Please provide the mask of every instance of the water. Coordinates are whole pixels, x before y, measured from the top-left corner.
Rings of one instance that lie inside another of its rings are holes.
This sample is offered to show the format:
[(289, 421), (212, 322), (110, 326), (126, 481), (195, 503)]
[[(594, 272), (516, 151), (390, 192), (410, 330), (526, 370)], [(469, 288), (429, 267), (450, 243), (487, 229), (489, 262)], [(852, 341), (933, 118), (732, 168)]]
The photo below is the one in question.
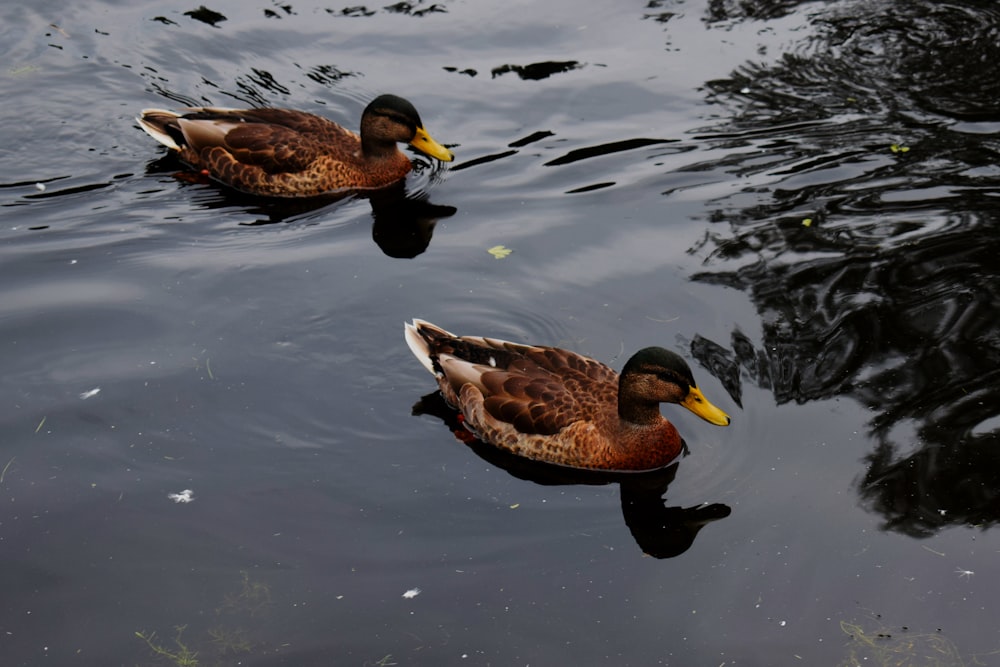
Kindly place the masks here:
[[(1000, 20), (991, 3), (654, 2), (612, 6), (595, 3), (427, 3), (381, 6), (217, 2), (207, 6), (225, 21), (183, 5), (99, 3), (4, 6), (3, 137), (0, 167), (0, 501), (0, 653), (3, 664), (177, 664), (196, 650), (198, 664), (291, 665), (1000, 664), (996, 605), (998, 352), (996, 35)], [(435, 385), (402, 343), (402, 321), (425, 318), (456, 332), (567, 346), (619, 367), (638, 347), (660, 344), (687, 356), (706, 395), (734, 418), (722, 430), (666, 405), (692, 451), (673, 471), (651, 479), (558, 478), (461, 444), (437, 416), (410, 414)], [(354, 128), (366, 102), (382, 91), (413, 100), (432, 135), (458, 155), (448, 168), (417, 160), (405, 200), (359, 199), (308, 205), (260, 201), (175, 177), (183, 169), (135, 126), (133, 115), (146, 106), (271, 104), (315, 111)], [(501, 260), (486, 252), (498, 244), (513, 250)]]

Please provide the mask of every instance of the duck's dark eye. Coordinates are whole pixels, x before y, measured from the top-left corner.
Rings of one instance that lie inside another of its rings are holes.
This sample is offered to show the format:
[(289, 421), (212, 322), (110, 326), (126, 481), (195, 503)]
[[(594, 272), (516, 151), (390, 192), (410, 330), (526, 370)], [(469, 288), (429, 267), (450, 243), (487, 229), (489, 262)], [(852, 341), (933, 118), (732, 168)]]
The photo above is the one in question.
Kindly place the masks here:
[(391, 111), (386, 110), (382, 111), (382, 115), (395, 123), (415, 129), (415, 124), (407, 116)]
[(666, 383), (676, 384), (683, 387), (688, 385), (686, 382), (673, 373), (664, 371), (656, 372), (657, 378)]

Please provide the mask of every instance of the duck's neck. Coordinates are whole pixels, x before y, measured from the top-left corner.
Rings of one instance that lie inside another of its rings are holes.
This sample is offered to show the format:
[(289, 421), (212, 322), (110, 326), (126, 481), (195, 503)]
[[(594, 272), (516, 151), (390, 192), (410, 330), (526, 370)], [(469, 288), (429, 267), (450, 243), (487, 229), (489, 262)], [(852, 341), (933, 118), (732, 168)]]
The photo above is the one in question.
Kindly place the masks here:
[(363, 137), (361, 141), (362, 152), (365, 157), (371, 159), (384, 159), (401, 153), (398, 148), (396, 142), (388, 142), (379, 140), (375, 140), (369, 137)]
[(619, 383), (618, 415), (619, 419), (616, 445), (621, 451), (620, 456), (628, 460), (622, 466), (632, 469), (640, 470), (657, 468), (668, 464), (681, 453), (683, 446), (680, 436), (676, 429), (660, 412), (660, 402), (647, 398), (653, 393), (647, 383), (647, 376), (623, 374)]
[(662, 420), (658, 401), (651, 401), (648, 397), (649, 392), (642, 389), (640, 381), (628, 375), (622, 375), (619, 382), (618, 405), (618, 415), (624, 422), (641, 427), (658, 425)]
[(615, 442), (618, 452), (617, 456), (619, 464), (623, 469), (646, 470), (663, 467), (673, 461), (683, 451), (683, 442), (675, 427), (666, 419), (662, 417), (657, 408), (652, 422), (640, 423), (629, 421), (623, 418), (619, 421), (618, 432)]

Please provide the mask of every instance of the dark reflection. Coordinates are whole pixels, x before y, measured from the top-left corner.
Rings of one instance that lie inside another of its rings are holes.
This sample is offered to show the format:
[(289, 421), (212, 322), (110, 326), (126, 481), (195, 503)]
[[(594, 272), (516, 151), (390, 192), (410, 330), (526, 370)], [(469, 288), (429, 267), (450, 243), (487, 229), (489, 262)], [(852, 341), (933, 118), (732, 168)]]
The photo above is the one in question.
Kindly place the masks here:
[(684, 508), (666, 506), (664, 496), (669, 485), (675, 478), (680, 462), (675, 462), (663, 468), (647, 472), (617, 472), (577, 469), (520, 457), (478, 440), (458, 421), (458, 413), (445, 402), (440, 392), (433, 392), (422, 397), (413, 407), (413, 415), (428, 415), (441, 419), (458, 439), (463, 442), (482, 459), (518, 478), (542, 485), (594, 485), (619, 484), (623, 518), (637, 544), (644, 553), (657, 558), (670, 558), (680, 555), (690, 548), (702, 527), (714, 521), (728, 517), (732, 511), (727, 505), (715, 503)]
[(422, 16), (431, 13), (447, 13), (447, 9), (443, 5), (436, 3), (431, 4), (427, 6), (419, 6), (424, 4), (419, 0), (415, 3), (407, 2), (398, 2), (382, 8), (388, 12), (416, 16)]
[(544, 130), (546, 131), (536, 131), (520, 139), (508, 144), (509, 147), (514, 148), (518, 148), (526, 146), (549, 137), (555, 136), (555, 133), (550, 131)]
[[(817, 33), (801, 42), (796, 49), (781, 55), (777, 63), (765, 68), (751, 62), (729, 80), (737, 89), (748, 88), (743, 98), (761, 105), (744, 111), (735, 120), (741, 123), (750, 117), (779, 112), (802, 119), (802, 112), (811, 107), (818, 117), (828, 117), (845, 108), (885, 115), (872, 120), (895, 121), (905, 117), (917, 127), (922, 124), (921, 111), (964, 120), (996, 120), (1000, 114), (993, 101), (1000, 85), (994, 68), (983, 63), (995, 63), (1000, 53), (1000, 9), (996, 3), (970, 0), (947, 3), (925, 0), (904, 3), (893, 0), (878, 0), (867, 3), (836, 4), (808, 16)], [(806, 3), (801, 0), (741, 0), (737, 2), (716, 2), (710, 6), (708, 22), (780, 17)], [(784, 106), (772, 104), (780, 98)]]
[(582, 160), (659, 144), (674, 143), (678, 140), (645, 138), (635, 138), (572, 150), (564, 155), (544, 163), (547, 166), (556, 166), (568, 164)]
[(318, 83), (327, 86), (334, 84), (343, 79), (349, 77), (357, 76), (357, 73), (340, 69), (332, 65), (318, 65), (312, 67), (306, 71), (306, 76)]
[(508, 147), (513, 149), (474, 158), (452, 166), (450, 170), (455, 171), (461, 170), (502, 159), (517, 154), (519, 150), (513, 150), (525, 146), (551, 136), (555, 136), (555, 133), (548, 131), (537, 131), (525, 137), (508, 144)]
[(614, 186), (617, 182), (611, 181), (604, 182), (587, 185), (572, 189), (566, 191), (566, 194), (574, 194), (590, 192)]
[(372, 207), (374, 222), (372, 228), (372, 238), (385, 255), (395, 258), (412, 258), (424, 252), (429, 245), (433, 231), (439, 219), (452, 216), (458, 210), (452, 206), (432, 204), (424, 197), (407, 196), (403, 188), (399, 187), (381, 191), (367, 195)]
[(944, 449), (936, 447), (922, 447), (910, 455), (900, 456), (892, 444), (883, 441), (869, 459), (869, 468), (861, 483), (864, 501), (885, 517), (884, 527), (915, 537), (929, 537), (942, 528), (957, 524), (962, 524), (986, 529), (995, 526), (1000, 515), (1000, 438), (994, 433), (970, 437), (961, 442), (961, 446)]
[(275, 95), (289, 95), (291, 90), (278, 82), (270, 72), (256, 68), (251, 68), (249, 75), (241, 75), (236, 78), (236, 83), (238, 91), (234, 96), (244, 102), (256, 107), (263, 107), (268, 106), (270, 100), (273, 100)]
[(244, 193), (213, 181), (198, 173), (188, 170), (172, 153), (148, 163), (146, 173), (150, 175), (169, 173), (182, 183), (203, 185), (216, 195), (198, 202), (199, 207), (210, 209), (237, 208), (258, 217), (256, 221), (239, 223), (245, 226), (269, 225), (289, 222), (349, 199), (367, 199), (372, 207), (373, 224), (372, 231), (373, 239), (386, 256), (396, 258), (414, 258), (428, 248), (438, 219), (452, 216), (457, 210), (454, 206), (432, 204), (425, 193), (408, 193), (403, 180), (381, 190), (349, 192), (325, 196), (305, 198), (272, 198)]
[(451, 167), (451, 171), (457, 171), (499, 160), (517, 154), (518, 150), (508, 150), (500, 152), (482, 156), (462, 162)]
[(539, 80), (547, 78), (555, 74), (578, 69), (583, 66), (576, 61), (547, 61), (521, 65), (505, 64), (491, 70), (492, 79), (510, 72), (516, 73), (521, 79), (530, 80)]
[(115, 181), (129, 178), (132, 174), (124, 173), (113, 176), (108, 182), (90, 183), (59, 188), (55, 186), (71, 178), (70, 176), (55, 176), (44, 179), (29, 181), (22, 181), (6, 183), (0, 183), (0, 190), (9, 189), (22, 189), (30, 191), (8, 202), (0, 203), (0, 207), (10, 207), (25, 206), (36, 200), (67, 196), (113, 187)]
[[(364, 6), (352, 6), (350, 7), (345, 7), (339, 11), (340, 15), (353, 17), (362, 16), (371, 16), (377, 13), (373, 10), (371, 10)], [(327, 13), (335, 13), (335, 10), (327, 9)]]
[[(749, 343), (743, 335), (737, 331), (733, 335), (733, 344), (736, 351), (736, 359), (722, 346), (698, 335), (692, 340), (691, 345), (692, 356), (699, 361), (704, 368), (721, 382), (724, 388), (737, 405), (742, 408), (742, 387), (740, 383), (740, 374), (739, 361), (740, 353), (745, 351), (745, 347), (739, 343)], [(758, 370), (755, 364), (754, 369)]]
[[(46, 199), (82, 193), (111, 187), (114, 183), (108, 182), (102, 183), (93, 183), (85, 184), (59, 189), (53, 189), (47, 188), (27, 195), (23, 195), (23, 199), (28, 200)], [(12, 205), (18, 205), (15, 201)]]
[(450, 66), (446, 66), (441, 69), (449, 72), (463, 74), (472, 77), (478, 76), (477, 70), (470, 68), (460, 69), (456, 67)]
[(196, 9), (184, 12), (185, 15), (214, 27), (219, 23), (227, 20), (227, 17), (220, 13), (210, 9), (203, 5)]
[(416, 0), (412, 2), (402, 1), (372, 9), (364, 5), (349, 6), (338, 10), (326, 9), (327, 13), (349, 17), (366, 17), (375, 15), (379, 8), (384, 12), (418, 17), (438, 13), (447, 13), (447, 8), (444, 3), (436, 2), (426, 2), (426, 0)]
[[(720, 379), (738, 403), (743, 380), (771, 390), (779, 404), (848, 396), (873, 410), (871, 429), (876, 444), (858, 488), (865, 505), (885, 516), (884, 527), (922, 538), (952, 524), (992, 527), (1000, 517), (1000, 301), (1000, 201), (996, 198), (997, 150), (990, 136), (963, 131), (954, 121), (996, 121), (1000, 78), (978, 68), (997, 56), (1000, 15), (992, 3), (966, 2), (947, 4), (928, 2), (851, 4), (849, 14), (833, 9), (810, 16), (819, 30), (801, 54), (787, 54), (772, 66), (747, 65), (728, 79), (708, 83), (709, 101), (735, 109), (728, 124), (703, 132), (701, 140), (734, 151), (720, 162), (696, 168), (733, 173), (749, 183), (742, 193), (715, 203), (714, 222), (728, 224), (728, 234), (714, 229), (693, 252), (704, 253), (707, 269), (692, 278), (746, 291), (761, 315), (762, 339), (759, 348), (736, 329), (728, 345), (696, 338), (691, 352)], [(778, 16), (795, 3), (738, 3), (745, 16)]]
[[(642, 19), (650, 19), (660, 23), (668, 23), (677, 13), (670, 11), (652, 11), (643, 15)], [(646, 6), (647, 10), (656, 10), (661, 9), (668, 5), (667, 0), (649, 0)], [(671, 6), (674, 4), (672, 1), (668, 4)]]
[[(711, 23), (738, 20), (757, 20), (781, 18), (789, 13), (799, 5), (806, 4), (807, 0), (710, 0), (707, 9), (707, 20)], [(650, 7), (663, 5), (663, 0), (651, 0)]]
[[(889, 12), (872, 21), (867, 12), (842, 12), (823, 17), (820, 22), (831, 45), (847, 52), (851, 58), (870, 62), (875, 59), (885, 60), (890, 67), (882, 72), (893, 93), (912, 100), (913, 106), (950, 117), (976, 121), (1000, 119), (1000, 110), (994, 102), (998, 86), (995, 64), (1000, 56), (1000, 8), (993, 2), (977, 0), (961, 0), (950, 3), (924, 1), (911, 3), (878, 3)], [(893, 61), (899, 61), (899, 67), (892, 67)]]
[[(275, 7), (282, 10), (287, 15), (295, 15), (296, 13), (290, 4), (282, 4), (275, 2)], [(264, 12), (265, 16), (269, 18), (282, 18), (282, 15), (276, 11), (269, 9), (265, 9)]]

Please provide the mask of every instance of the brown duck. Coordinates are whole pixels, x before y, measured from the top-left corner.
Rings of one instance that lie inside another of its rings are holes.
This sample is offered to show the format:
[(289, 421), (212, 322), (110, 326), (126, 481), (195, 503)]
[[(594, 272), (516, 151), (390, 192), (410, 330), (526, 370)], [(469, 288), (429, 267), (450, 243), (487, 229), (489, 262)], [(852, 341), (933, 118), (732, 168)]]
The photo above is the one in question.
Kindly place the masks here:
[(405, 326), (405, 338), (413, 354), (436, 378), (446, 401), (461, 412), (467, 425), (479, 439), (515, 454), (542, 461), (581, 468), (611, 470), (649, 470), (666, 466), (680, 454), (684, 444), (676, 428), (660, 414), (659, 403), (678, 403), (714, 425), (727, 426), (730, 418), (703, 397), (686, 362), (679, 355), (659, 347), (647, 347), (632, 355), (619, 375), (602, 363), (567, 350), (551, 347), (526, 345), (482, 337), (457, 336), (418, 318)]
[(417, 112), (410, 102), (395, 95), (381, 95), (371, 102), (362, 113), (360, 136), (327, 119), (301, 111), (267, 108), (241, 110), (209, 107), (191, 107), (180, 113), (155, 109), (145, 109), (137, 119), (142, 129), (163, 144), (178, 152), (180, 159), (217, 181), (251, 194), (278, 197), (307, 197), (353, 190), (382, 188), (403, 179), (412, 167), (410, 159), (398, 149), (397, 142), (407, 143), (427, 155), (442, 161), (451, 161), (454, 155), (427, 133)]

